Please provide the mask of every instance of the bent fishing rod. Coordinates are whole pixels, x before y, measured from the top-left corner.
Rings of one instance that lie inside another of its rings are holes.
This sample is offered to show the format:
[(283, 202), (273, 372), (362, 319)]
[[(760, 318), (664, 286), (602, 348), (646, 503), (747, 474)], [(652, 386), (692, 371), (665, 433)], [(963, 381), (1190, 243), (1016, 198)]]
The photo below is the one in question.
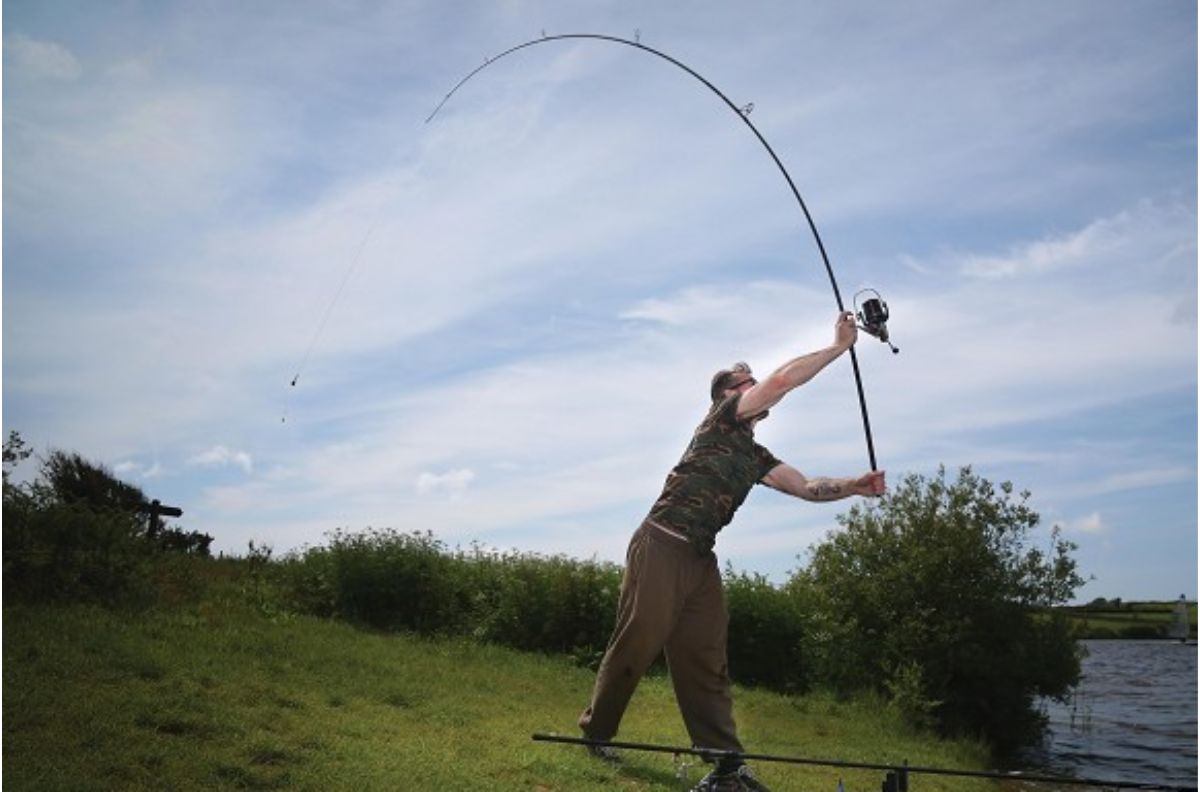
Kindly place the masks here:
[[(1113, 789), (1156, 790), (1163, 792), (1198, 792), (1195, 786), (1157, 783), (1108, 780), (1063, 776), (1032, 774), (1019, 771), (1010, 772), (959, 770), (947, 768), (889, 764), (817, 759), (696, 747), (672, 746), (648, 743), (594, 740), (548, 733), (533, 733), (532, 741), (638, 751), (697, 756), (705, 761), (714, 762), (724, 759), (732, 759), (860, 770), (885, 771), (903, 777), (910, 775), (927, 775), (1021, 781), (1033, 783), (1056, 784)], [(897, 783), (895, 788), (907, 789), (907, 782)]]
[[(827, 252), (814, 220), (794, 181), (782, 162), (765, 138), (750, 119), (753, 103), (739, 107), (711, 82), (689, 66), (659, 50), (641, 43), (639, 34), (635, 34), (635, 40), (595, 33), (576, 33), (547, 35), (543, 32), (542, 37), (523, 42), (487, 59), (459, 81), (445, 96), (426, 120), (428, 124), (458, 91), (475, 76), (497, 61), (524, 49), (550, 42), (569, 40), (589, 40), (623, 45), (657, 57), (684, 71), (718, 96), (751, 131), (769, 155), (783, 177), (801, 210), (817, 246), (832, 288), (839, 312), (846, 310)], [(864, 302), (863, 309), (858, 315), (861, 329), (887, 343), (887, 308), (877, 297)], [(878, 470), (862, 378), (855, 350), (852, 346), (849, 351), (859, 402), (871, 470)]]

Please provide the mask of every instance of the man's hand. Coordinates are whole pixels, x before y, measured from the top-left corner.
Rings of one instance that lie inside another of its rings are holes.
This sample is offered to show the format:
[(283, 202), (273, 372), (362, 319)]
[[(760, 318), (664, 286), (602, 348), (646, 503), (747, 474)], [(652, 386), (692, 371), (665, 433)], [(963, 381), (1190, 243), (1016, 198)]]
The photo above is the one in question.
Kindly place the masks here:
[(886, 492), (885, 471), (874, 471), (865, 474), (854, 480), (853, 487), (855, 494), (868, 497), (876, 497), (881, 496)]
[(848, 349), (855, 344), (857, 339), (858, 329), (853, 312), (849, 311), (843, 311), (839, 316), (835, 324), (835, 339), (834, 346), (842, 350)]

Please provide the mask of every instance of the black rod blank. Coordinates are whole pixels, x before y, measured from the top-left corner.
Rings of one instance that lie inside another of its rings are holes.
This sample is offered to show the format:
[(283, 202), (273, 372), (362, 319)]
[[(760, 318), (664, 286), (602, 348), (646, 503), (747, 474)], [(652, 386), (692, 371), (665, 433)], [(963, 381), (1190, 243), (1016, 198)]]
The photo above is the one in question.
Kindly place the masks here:
[(932, 775), (1026, 781), (1037, 783), (1098, 787), (1113, 789), (1157, 790), (1164, 792), (1197, 792), (1197, 787), (1157, 783), (1118, 781), (1031, 774), (1020, 772), (976, 771), (877, 763), (868, 763), (784, 756), (694, 747), (680, 747), (636, 742), (602, 741), (554, 734), (534, 733), (531, 738), (535, 741), (612, 748), (626, 750), (695, 755), (707, 761), (716, 761), (725, 758), (849, 769), (874, 770), (889, 772), (900, 772), (915, 775)]

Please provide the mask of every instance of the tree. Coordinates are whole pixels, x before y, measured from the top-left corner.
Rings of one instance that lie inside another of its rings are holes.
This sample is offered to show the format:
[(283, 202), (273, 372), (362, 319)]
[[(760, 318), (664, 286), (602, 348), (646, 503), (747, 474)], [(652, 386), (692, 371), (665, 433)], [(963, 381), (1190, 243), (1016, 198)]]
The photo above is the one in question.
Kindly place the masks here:
[(177, 527), (167, 526), (162, 519), (156, 517), (153, 526), (148, 521), (150, 501), (141, 489), (118, 478), (104, 466), (88, 461), (77, 453), (54, 450), (42, 462), (40, 486), (47, 489), (48, 497), (56, 503), (82, 505), (94, 511), (128, 516), (136, 527), (135, 534), (145, 533), (145, 538), (153, 541), (162, 549), (207, 556), (214, 537), (194, 531), (187, 532)]
[(146, 510), (149, 501), (141, 489), (119, 479), (104, 466), (87, 461), (77, 453), (53, 450), (43, 462), (41, 472), (42, 481), (49, 486), (55, 500), (61, 503), (82, 503), (94, 509), (110, 509), (125, 513), (135, 514)]
[(3, 478), (6, 485), (9, 475), (15, 467), (30, 456), (32, 452), (18, 432), (13, 429), (9, 434), (3, 445)]
[(1083, 582), (1070, 555), (1076, 546), (1063, 540), (1057, 528), (1051, 529), (1046, 552), (1030, 545), (1041, 517), (1027, 505), (1029, 492), (1014, 496), (1010, 482), (997, 488), (967, 467), (949, 484), (943, 467), (933, 479), (911, 474), (890, 494), (838, 517), (844, 529), (814, 548), (811, 563), (788, 584), (818, 612), (809, 639), (822, 676), (837, 689), (875, 689), (908, 715), (950, 733), (981, 735), (1001, 750), (1014, 747), (1035, 735), (1043, 724), (1034, 706), (1037, 696), (1065, 697), (1080, 678), (1079, 655), (1067, 621), (1046, 608), (1067, 602)]
[(165, 525), (159, 517), (150, 525), (149, 502), (142, 490), (117, 478), (109, 470), (74, 453), (53, 450), (43, 459), (37, 479), (19, 485), (8, 481), (10, 470), (31, 454), (18, 433), (12, 431), (4, 445), (3, 552), (3, 580), (5, 593), (28, 599), (83, 599), (107, 602), (130, 601), (150, 596), (156, 577), (161, 577), (164, 552), (208, 556), (212, 536)]

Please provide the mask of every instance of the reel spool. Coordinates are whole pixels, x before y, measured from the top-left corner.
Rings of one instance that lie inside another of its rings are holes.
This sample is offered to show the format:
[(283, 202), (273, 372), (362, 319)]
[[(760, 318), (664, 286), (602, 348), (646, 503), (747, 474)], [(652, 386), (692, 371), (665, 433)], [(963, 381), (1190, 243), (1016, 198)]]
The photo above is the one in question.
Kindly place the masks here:
[[(877, 338), (888, 345), (894, 354), (898, 354), (900, 350), (890, 342), (887, 326), (889, 315), (887, 304), (875, 289), (866, 288), (856, 293), (853, 298), (860, 329)], [(859, 310), (858, 296), (868, 292), (875, 294), (873, 298), (866, 299)]]

